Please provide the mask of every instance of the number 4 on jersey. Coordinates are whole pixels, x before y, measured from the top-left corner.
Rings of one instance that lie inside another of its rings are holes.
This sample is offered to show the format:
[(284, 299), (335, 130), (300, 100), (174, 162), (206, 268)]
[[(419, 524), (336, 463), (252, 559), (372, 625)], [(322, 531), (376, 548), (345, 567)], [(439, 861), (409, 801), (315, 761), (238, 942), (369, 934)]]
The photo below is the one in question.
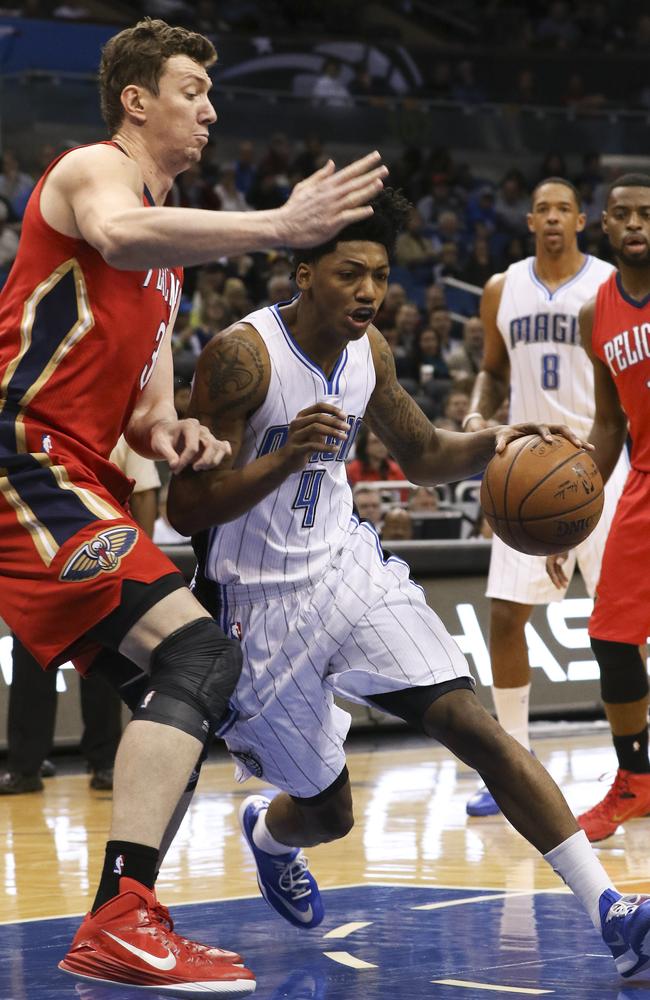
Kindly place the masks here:
[(321, 484), (325, 473), (325, 469), (303, 470), (299, 483), (297, 492), (292, 506), (293, 510), (304, 510), (302, 522), (302, 527), (309, 528), (314, 527), (316, 512), (316, 508), (320, 494)]

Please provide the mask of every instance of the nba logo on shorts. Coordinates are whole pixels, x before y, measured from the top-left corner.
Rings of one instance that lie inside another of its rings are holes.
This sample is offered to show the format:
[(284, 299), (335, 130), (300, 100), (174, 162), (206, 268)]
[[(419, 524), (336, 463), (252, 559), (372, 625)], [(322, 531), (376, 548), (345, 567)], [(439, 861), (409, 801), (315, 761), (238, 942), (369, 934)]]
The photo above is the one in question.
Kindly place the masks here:
[(52, 439), (50, 434), (44, 434), (42, 437), (42, 448), (45, 453), (50, 454), (52, 447)]
[(119, 854), (115, 859), (113, 873), (121, 876), (123, 871), (124, 863), (124, 858), (122, 854)]
[(242, 638), (242, 629), (240, 621), (234, 621), (230, 623), (229, 634), (231, 638), (241, 642)]

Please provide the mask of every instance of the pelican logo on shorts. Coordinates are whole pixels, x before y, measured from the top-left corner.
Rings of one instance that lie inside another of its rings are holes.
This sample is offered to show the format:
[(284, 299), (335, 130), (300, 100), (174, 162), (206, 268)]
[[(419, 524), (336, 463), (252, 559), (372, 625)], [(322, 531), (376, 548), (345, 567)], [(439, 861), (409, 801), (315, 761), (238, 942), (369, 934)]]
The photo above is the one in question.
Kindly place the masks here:
[(242, 638), (242, 629), (241, 622), (237, 621), (231, 621), (229, 629), (229, 633), (231, 638), (240, 642), (241, 642)]
[(68, 560), (60, 574), (59, 579), (68, 582), (80, 582), (92, 579), (104, 572), (113, 572), (120, 566), (122, 558), (130, 552), (139, 537), (137, 529), (127, 526), (119, 526), (101, 531), (93, 538), (79, 547)]
[(238, 759), (246, 769), (255, 777), (260, 778), (263, 776), (263, 768), (259, 759), (250, 751), (230, 751), (232, 756)]

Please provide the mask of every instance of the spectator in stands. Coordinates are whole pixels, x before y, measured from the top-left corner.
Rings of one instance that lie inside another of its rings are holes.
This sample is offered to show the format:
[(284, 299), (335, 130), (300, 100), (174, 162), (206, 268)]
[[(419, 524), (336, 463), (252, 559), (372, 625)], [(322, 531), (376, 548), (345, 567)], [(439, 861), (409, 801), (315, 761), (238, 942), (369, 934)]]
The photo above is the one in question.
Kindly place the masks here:
[(294, 283), (289, 275), (285, 273), (277, 273), (271, 275), (267, 281), (267, 304), (271, 305), (280, 302), (288, 302), (296, 293), (296, 289)]
[(360, 481), (354, 488), (353, 493), (353, 500), (356, 511), (360, 520), (369, 521), (374, 527), (379, 528), (382, 517), (381, 499), (378, 490)]
[(433, 269), (433, 273), (436, 283), (441, 282), (445, 277), (460, 279), (462, 273), (462, 269), (460, 259), (460, 253), (458, 245), (452, 242), (447, 242), (442, 244), (438, 262)]
[(491, 253), (489, 239), (485, 236), (476, 236), (472, 244), (469, 255), (460, 275), (462, 280), (481, 289), (495, 271), (495, 264)]
[(444, 285), (434, 283), (426, 287), (424, 299), (424, 311), (428, 317), (435, 308), (447, 309), (446, 295)]
[(254, 307), (250, 299), (247, 287), (244, 281), (238, 277), (231, 276), (227, 278), (224, 287), (223, 297), (225, 304), (227, 310), (233, 318), (238, 318), (244, 316), (253, 311)]
[(537, 42), (543, 47), (558, 49), (567, 49), (575, 45), (579, 38), (579, 31), (568, 6), (563, 0), (556, 0), (550, 6), (547, 13), (539, 22), (535, 33)]
[(339, 60), (330, 57), (326, 59), (321, 73), (316, 79), (312, 92), (312, 96), (316, 105), (332, 108), (342, 108), (351, 106), (350, 94), (344, 76), (343, 69)]
[(462, 431), (463, 418), (467, 415), (469, 404), (469, 396), (467, 392), (453, 388), (448, 393), (444, 403), (443, 412), (443, 417), (436, 421), (436, 426), (455, 431)]
[(358, 482), (399, 481), (405, 479), (404, 472), (396, 462), (390, 458), (386, 447), (377, 435), (376, 436), (365, 424), (361, 424), (356, 444), (356, 457), (347, 463), (346, 469), (349, 483), (353, 488)]
[(475, 379), (480, 369), (483, 356), (484, 344), (484, 331), (482, 322), (479, 316), (474, 316), (467, 319), (464, 323), (462, 344), (453, 350), (448, 359), (447, 363), (452, 377), (456, 380), (467, 378)]
[(244, 196), (248, 201), (248, 194), (252, 186), (256, 176), (256, 169), (254, 161), (254, 144), (249, 140), (243, 140), (239, 145), (238, 155), (235, 161), (235, 183), (237, 188)]
[(429, 315), (429, 320), (428, 325), (434, 332), (438, 336), (441, 347), (441, 354), (446, 358), (453, 349), (452, 336), (454, 329), (454, 324), (449, 309), (445, 306), (437, 306), (432, 309)]
[(435, 487), (417, 486), (411, 489), (407, 505), (408, 510), (411, 514), (422, 513), (433, 513), (439, 510), (439, 497)]
[(411, 540), (413, 537), (413, 527), (410, 513), (402, 507), (396, 505), (392, 507), (385, 513), (381, 533), (382, 542), (389, 540), (396, 541)]
[(224, 163), (220, 169), (218, 182), (214, 185), (214, 191), (219, 201), (221, 210), (224, 211), (250, 211), (251, 207), (248, 203), (243, 193), (237, 188), (235, 174), (235, 165), (232, 163)]
[(521, 70), (517, 76), (512, 96), (512, 103), (516, 105), (535, 105), (541, 103), (539, 90), (537, 84), (537, 80), (532, 70), (528, 67)]
[(395, 261), (397, 265), (409, 269), (418, 283), (425, 284), (430, 283), (432, 272), (432, 267), (438, 258), (438, 254), (430, 237), (426, 236), (423, 218), (416, 208), (412, 206), (405, 228), (397, 238), (395, 250)]
[(394, 327), (397, 312), (400, 306), (408, 300), (404, 286), (397, 282), (390, 282), (387, 288), (384, 300), (375, 318), (375, 324), (380, 331), (385, 334), (386, 329)]
[(354, 75), (348, 84), (348, 93), (354, 98), (360, 98), (364, 100), (371, 106), (380, 107), (385, 106), (387, 97), (391, 92), (384, 78), (372, 74), (365, 63), (359, 63), (354, 70)]
[(174, 391), (173, 398), (174, 406), (178, 415), (179, 419), (184, 419), (188, 416), (191, 391), (191, 386), (192, 376), (188, 377), (186, 373), (183, 374), (174, 372)]
[(432, 240), (435, 251), (441, 257), (445, 245), (450, 243), (456, 246), (459, 252), (459, 258), (464, 255), (467, 237), (463, 229), (459, 214), (455, 211), (447, 209), (439, 213), (437, 222), (433, 230)]
[(465, 104), (476, 104), (483, 103), (486, 99), (485, 89), (476, 81), (474, 64), (468, 59), (463, 59), (458, 63), (455, 74), (455, 79), (451, 89), (451, 95), (452, 99)]
[(2, 155), (2, 169), (0, 173), (0, 197), (6, 199), (13, 213), (17, 219), (22, 219), (28, 199), (34, 187), (34, 181), (32, 177), (20, 168), (20, 163), (14, 150), (6, 149)]
[(470, 234), (475, 234), (480, 223), (482, 233), (491, 233), (497, 228), (497, 219), (495, 207), (495, 197), (493, 188), (489, 184), (484, 184), (473, 194), (469, 197), (466, 210), (466, 224)]
[(9, 212), (6, 203), (0, 199), (0, 288), (4, 283), (15, 258), (18, 247), (19, 237), (15, 231), (8, 223)]
[(520, 170), (512, 169), (504, 177), (499, 187), (495, 204), (495, 212), (498, 226), (506, 233), (510, 235), (526, 235), (528, 231), (526, 218), (529, 204), (525, 178)]
[(207, 181), (199, 163), (193, 163), (185, 172), (178, 175), (166, 200), (166, 205), (174, 207), (187, 207), (211, 210), (218, 210), (221, 206), (220, 200), (213, 188)]
[(440, 381), (445, 389), (450, 387), (451, 381), (451, 374), (447, 363), (443, 357), (440, 338), (437, 332), (430, 326), (426, 326), (419, 334), (413, 350), (413, 369), (416, 377), (423, 388), (432, 380)]
[(314, 133), (307, 136), (304, 140), (304, 146), (292, 162), (290, 168), (290, 175), (295, 184), (296, 183), (309, 176), (324, 165), (328, 158), (323, 148), (322, 142), (320, 137)]
[(578, 111), (584, 111), (595, 110), (603, 107), (607, 102), (603, 93), (589, 90), (581, 73), (575, 71), (569, 77), (566, 89), (562, 99), (563, 104)]
[[(193, 351), (198, 356), (205, 345), (216, 333), (230, 325), (233, 319), (233, 315), (230, 310), (225, 296), (214, 292), (208, 292), (201, 296), (199, 311), (199, 325), (193, 325)], [(226, 279), (224, 286), (230, 279)], [(246, 315), (243, 311), (240, 315)]]

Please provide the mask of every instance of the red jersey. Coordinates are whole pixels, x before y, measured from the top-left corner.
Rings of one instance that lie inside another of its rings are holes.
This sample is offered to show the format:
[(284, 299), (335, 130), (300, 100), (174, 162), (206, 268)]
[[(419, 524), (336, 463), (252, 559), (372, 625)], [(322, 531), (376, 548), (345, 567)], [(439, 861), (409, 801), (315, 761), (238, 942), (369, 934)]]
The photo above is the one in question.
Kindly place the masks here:
[[(34, 189), (25, 212), (18, 254), (0, 297), (0, 468), (12, 464), (12, 456), (35, 454), (56, 456), (64, 465), (71, 461), (86, 467), (118, 497), (127, 488), (125, 478), (107, 459), (129, 420), (139, 395), (151, 377), (169, 320), (182, 292), (182, 269), (157, 268), (141, 271), (117, 270), (106, 263), (100, 254), (83, 240), (61, 235), (46, 223), (39, 208), (43, 182), (60, 157), (50, 165)], [(143, 204), (153, 204), (145, 189)]]
[(598, 290), (593, 322), (592, 347), (596, 356), (606, 364), (613, 377), (622, 407), (628, 417), (632, 442), (631, 463), (634, 470), (650, 472), (650, 295), (638, 303), (624, 291), (619, 272), (614, 272)]

